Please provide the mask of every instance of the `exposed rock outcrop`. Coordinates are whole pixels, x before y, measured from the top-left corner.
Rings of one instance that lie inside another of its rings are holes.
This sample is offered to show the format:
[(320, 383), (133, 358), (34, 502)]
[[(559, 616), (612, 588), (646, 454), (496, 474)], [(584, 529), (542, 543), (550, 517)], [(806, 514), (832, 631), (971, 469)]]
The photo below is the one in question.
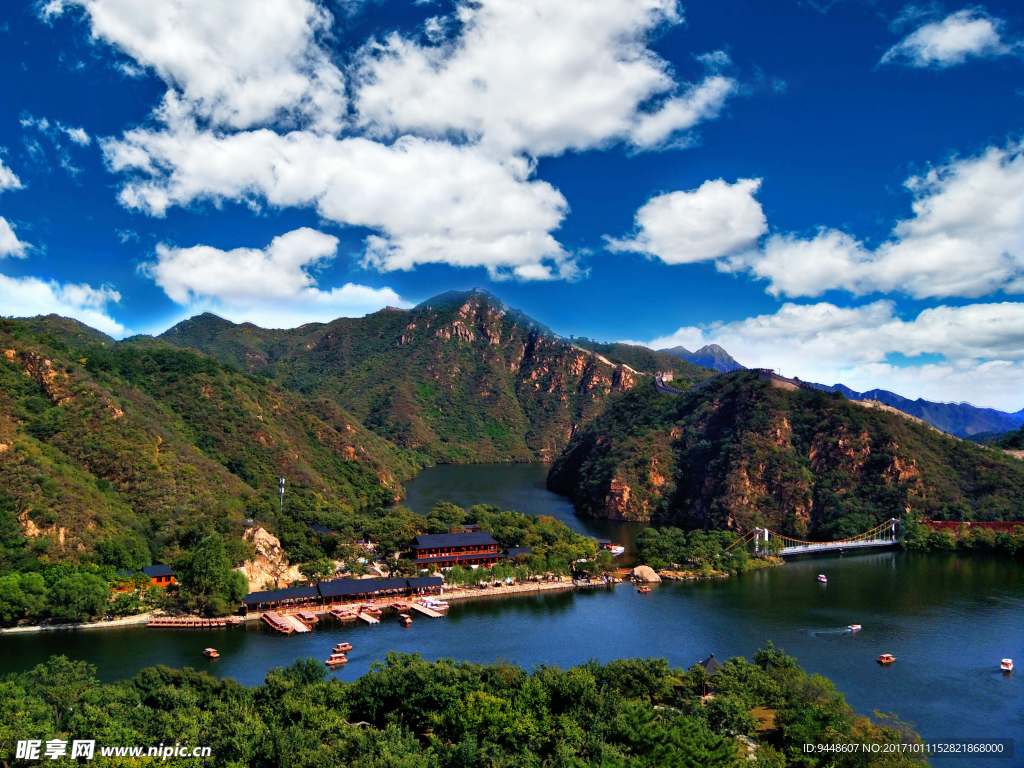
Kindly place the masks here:
[(278, 539), (261, 527), (247, 529), (242, 539), (252, 542), (255, 548), (255, 556), (253, 560), (246, 561), (237, 570), (245, 575), (249, 583), (250, 592), (287, 587), (292, 582), (302, 579), (297, 566), (290, 566), (286, 554), (282, 548)]
[(661, 583), (661, 577), (649, 566), (637, 566), (632, 570), (631, 577), (635, 582), (654, 583)]

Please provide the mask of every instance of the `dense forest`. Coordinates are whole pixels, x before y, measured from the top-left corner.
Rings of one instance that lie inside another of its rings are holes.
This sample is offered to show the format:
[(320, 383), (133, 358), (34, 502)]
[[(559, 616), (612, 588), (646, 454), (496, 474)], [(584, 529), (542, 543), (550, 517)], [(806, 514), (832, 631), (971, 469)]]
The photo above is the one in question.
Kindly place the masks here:
[(616, 397), (599, 417), (579, 431), (549, 472), (549, 487), (573, 496), (580, 512), (595, 516), (668, 522), (687, 528), (748, 530), (759, 525), (795, 537), (840, 538), (865, 531), (891, 517), (948, 520), (1020, 520), (1024, 503), (1024, 463), (1001, 452), (944, 435), (917, 420), (848, 401), (839, 393), (784, 389), (760, 380), (758, 372), (735, 372), (719, 377), (697, 391), (679, 396), (658, 396), (653, 386), (641, 386)]
[[(307, 768), (342, 765), (360, 768), (736, 768), (755, 755), (760, 768), (910, 768), (927, 764), (897, 753), (832, 750), (810, 755), (803, 752), (803, 744), (915, 744), (920, 739), (904, 724), (885, 718), (875, 722), (855, 714), (827, 679), (801, 671), (795, 660), (769, 645), (749, 661), (734, 657), (711, 677), (702, 668), (672, 669), (661, 659), (623, 659), (604, 665), (594, 662), (567, 670), (542, 665), (531, 673), (508, 663), (487, 666), (392, 653), (352, 684), (328, 678), (323, 664), (311, 658), (268, 673), (264, 685), (250, 688), (189, 669), (151, 668), (116, 684), (99, 685), (89, 664), (56, 657), (30, 671), (0, 678), (0, 754), (11, 755), (18, 740), (95, 740), (95, 766), (138, 764), (130, 759), (102, 757), (100, 747), (173, 745), (210, 747), (206, 765), (230, 767)], [(45, 763), (58, 766), (78, 764), (67, 755)]]

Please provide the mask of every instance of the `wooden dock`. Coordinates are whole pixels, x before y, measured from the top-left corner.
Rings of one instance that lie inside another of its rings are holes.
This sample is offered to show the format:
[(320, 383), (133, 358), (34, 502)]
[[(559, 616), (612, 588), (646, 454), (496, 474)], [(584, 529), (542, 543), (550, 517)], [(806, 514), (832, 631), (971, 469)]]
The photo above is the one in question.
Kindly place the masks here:
[(280, 617), (292, 626), (295, 632), (300, 633), (308, 633), (312, 631), (310, 627), (303, 623), (300, 619), (293, 615), (285, 614)]
[(443, 614), (418, 603), (412, 603), (409, 607), (432, 618), (438, 618), (443, 617)]
[(361, 612), (358, 614), (358, 618), (363, 620), (370, 624), (380, 624), (380, 619), (370, 615), (366, 613)]
[(174, 628), (193, 629), (218, 628), (239, 625), (239, 621), (233, 617), (225, 619), (203, 619), (195, 617), (153, 617), (145, 624), (149, 628)]
[(262, 618), (265, 623), (273, 629), (282, 633), (288, 635), (295, 631), (294, 627), (279, 614), (275, 612), (268, 612), (263, 614)]

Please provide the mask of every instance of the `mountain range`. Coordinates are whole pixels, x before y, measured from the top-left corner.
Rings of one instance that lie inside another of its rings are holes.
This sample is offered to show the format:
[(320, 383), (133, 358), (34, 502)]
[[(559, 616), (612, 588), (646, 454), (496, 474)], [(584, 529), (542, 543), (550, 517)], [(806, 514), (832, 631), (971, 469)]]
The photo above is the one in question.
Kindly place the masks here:
[[(358, 319), (342, 318), (326, 324), (311, 324), (288, 330), (268, 330), (249, 324), (236, 325), (208, 313), (177, 324), (157, 338), (161, 341), (201, 351), (219, 360), (294, 391), (343, 403), (368, 429), (398, 445), (426, 454), (431, 460), (452, 463), (552, 460), (565, 446), (574, 430), (597, 414), (610, 394), (628, 389), (673, 359), (643, 347), (622, 344), (602, 345), (567, 340), (483, 290), (444, 293), (408, 310), (389, 308)], [(676, 367), (683, 381), (697, 382), (713, 374), (705, 368), (685, 363)]]
[[(274, 331), (203, 314), (178, 324), (158, 337), (136, 336), (119, 342), (74, 320), (53, 316), (0, 320), (0, 571), (31, 569), (46, 561), (91, 560), (96, 545), (107, 540), (145, 560), (172, 562), (212, 528), (238, 549), (247, 519), (264, 520), (299, 563), (317, 551), (309, 542), (309, 524), (354, 531), (356, 516), (375, 514), (403, 496), (403, 483), (430, 464), (553, 461), (550, 486), (573, 497), (582, 514), (671, 521), (703, 527), (734, 527), (767, 522), (792, 532), (835, 533), (902, 510), (960, 520), (1010, 516), (1023, 505), (1013, 489), (1024, 489), (1023, 467), (1001, 451), (953, 440), (900, 415), (864, 408), (835, 393), (767, 391), (753, 370), (723, 374), (696, 392), (658, 399), (653, 382), (655, 372), (673, 368), (673, 383), (683, 390), (714, 377), (716, 371), (646, 347), (562, 337), (482, 291), (444, 293), (411, 309), (388, 308), (367, 316)], [(276, 484), (287, 477), (287, 503), (280, 513)], [(729, 360), (721, 348), (697, 351)]]
[(746, 368), (738, 362), (723, 348), (715, 343), (703, 347), (695, 352), (691, 352), (684, 347), (680, 346), (659, 350), (661, 352), (675, 356), (693, 364), (713, 369), (720, 372), (729, 372)]
[[(923, 420), (940, 430), (961, 438), (980, 439), (994, 439), (997, 435), (1018, 429), (1024, 424), (1024, 409), (1013, 414), (989, 408), (980, 408), (967, 403), (941, 403), (920, 399), (913, 400), (883, 389), (874, 389), (864, 392), (858, 392), (840, 383), (831, 386), (811, 383), (813, 387), (829, 392), (838, 391), (851, 400), (876, 400)], [(710, 368), (720, 372), (727, 372), (746, 369), (720, 346), (712, 343), (693, 353), (681, 346), (659, 350), (694, 364)]]
[(1013, 414), (988, 408), (981, 408), (965, 403), (939, 403), (922, 399), (912, 400), (883, 389), (874, 389), (864, 392), (857, 392), (842, 384), (826, 385), (811, 383), (813, 387), (829, 392), (838, 391), (851, 400), (876, 400), (923, 420), (940, 430), (961, 438), (971, 438), (988, 433), (1003, 433), (1019, 429), (1024, 422), (1024, 409)]

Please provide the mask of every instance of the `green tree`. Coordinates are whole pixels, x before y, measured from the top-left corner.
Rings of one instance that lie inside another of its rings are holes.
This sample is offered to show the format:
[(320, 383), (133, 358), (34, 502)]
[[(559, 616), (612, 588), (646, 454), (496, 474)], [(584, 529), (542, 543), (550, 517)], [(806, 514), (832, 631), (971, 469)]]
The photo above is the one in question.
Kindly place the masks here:
[(0, 620), (4, 623), (10, 623), (18, 619), (26, 617), (33, 617), (41, 614), (45, 607), (47, 590), (42, 576), (37, 573), (30, 573), (20, 574), (14, 573), (0, 578)]
[(63, 718), (71, 709), (97, 682), (95, 676), (95, 667), (85, 662), (69, 660), (66, 656), (55, 656), (44, 663), (36, 666), (31, 673), (37, 693), (50, 707), (54, 715), (55, 724), (59, 727)]
[(206, 536), (175, 564), (178, 582), (188, 601), (199, 608), (215, 615), (223, 615), (236, 610), (241, 600), (248, 591), (248, 582), (242, 573), (231, 568), (231, 563), (226, 555), (223, 541), (219, 535), (214, 533)]
[(327, 580), (334, 577), (336, 570), (334, 563), (330, 558), (322, 558), (300, 565), (299, 568), (300, 573), (308, 579), (313, 584), (317, 584), (321, 581)]
[(737, 750), (733, 742), (719, 736), (704, 732), (694, 720), (682, 716), (663, 721), (655, 711), (628, 703), (623, 714), (623, 721), (620, 727), (620, 737), (636, 757), (633, 765), (637, 768), (738, 768)]
[(53, 615), (76, 621), (85, 621), (90, 617), (98, 615), (106, 609), (110, 592), (109, 586), (105, 580), (91, 573), (79, 573), (74, 575), (64, 577), (53, 585), (49, 592), (50, 610)]
[(218, 534), (209, 534), (175, 564), (177, 582), (185, 592), (194, 597), (201, 598), (208, 598), (220, 592), (224, 585), (231, 570), (231, 565), (226, 556), (223, 541)]

